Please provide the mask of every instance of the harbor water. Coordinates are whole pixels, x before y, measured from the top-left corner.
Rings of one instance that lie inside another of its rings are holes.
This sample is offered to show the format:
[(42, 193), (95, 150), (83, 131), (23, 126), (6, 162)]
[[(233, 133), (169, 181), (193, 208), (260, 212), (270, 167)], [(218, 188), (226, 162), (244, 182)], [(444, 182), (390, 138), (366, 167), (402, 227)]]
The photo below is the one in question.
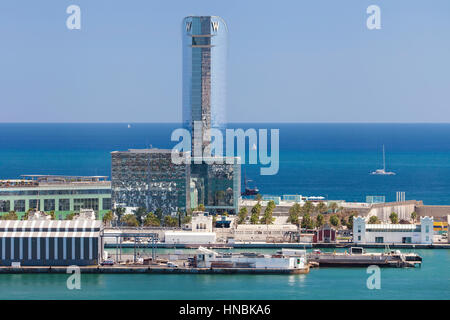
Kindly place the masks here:
[[(450, 299), (450, 249), (423, 249), (414, 251), (423, 257), (424, 261), (422, 267), (410, 268), (381, 268), (381, 289), (368, 289), (367, 282), (369, 275), (366, 268), (313, 268), (308, 275), (227, 275), (151, 274), (81, 274), (81, 290), (68, 290), (66, 284), (69, 275), (59, 274), (20, 274), (0, 275), (0, 299), (245, 299), (386, 299)], [(255, 251), (266, 252), (275, 252), (265, 249)]]

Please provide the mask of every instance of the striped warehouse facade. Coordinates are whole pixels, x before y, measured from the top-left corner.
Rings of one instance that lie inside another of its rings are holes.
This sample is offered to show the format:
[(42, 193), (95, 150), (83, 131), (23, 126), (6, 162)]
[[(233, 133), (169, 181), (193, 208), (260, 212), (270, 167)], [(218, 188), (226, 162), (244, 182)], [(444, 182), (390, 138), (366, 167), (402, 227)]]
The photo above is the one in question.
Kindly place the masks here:
[(0, 266), (10, 266), (14, 262), (20, 262), (21, 266), (61, 266), (76, 265), (81, 266), (98, 264), (103, 252), (103, 241), (102, 235), (103, 231), (102, 222), (97, 220), (29, 220), (25, 221), (17, 220), (5, 220), (0, 222)]

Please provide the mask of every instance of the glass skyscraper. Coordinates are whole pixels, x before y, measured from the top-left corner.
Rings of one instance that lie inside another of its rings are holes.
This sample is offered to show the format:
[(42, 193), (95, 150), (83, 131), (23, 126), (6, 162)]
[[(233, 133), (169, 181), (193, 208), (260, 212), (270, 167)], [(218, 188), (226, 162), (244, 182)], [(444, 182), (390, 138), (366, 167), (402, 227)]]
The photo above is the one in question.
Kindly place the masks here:
[(190, 16), (183, 19), (182, 30), (183, 44), (183, 123), (184, 127), (192, 131), (194, 127), (194, 121), (200, 121), (202, 130), (201, 134), (202, 148), (211, 140), (205, 129), (216, 128), (221, 129), (225, 128), (226, 86), (227, 27), (224, 20), (217, 16)]

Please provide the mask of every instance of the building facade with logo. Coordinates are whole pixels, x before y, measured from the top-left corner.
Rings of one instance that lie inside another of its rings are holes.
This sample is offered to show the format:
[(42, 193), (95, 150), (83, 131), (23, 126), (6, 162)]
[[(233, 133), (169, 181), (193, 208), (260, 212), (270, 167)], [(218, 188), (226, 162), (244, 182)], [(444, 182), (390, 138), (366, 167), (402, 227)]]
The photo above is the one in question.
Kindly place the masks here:
[(190, 16), (183, 19), (182, 27), (183, 81), (182, 106), (182, 117), (184, 127), (191, 131), (194, 127), (194, 122), (198, 121), (201, 125), (201, 137), (198, 137), (203, 147), (211, 140), (206, 129), (216, 128), (221, 129), (225, 126), (226, 96), (226, 70), (227, 48), (227, 25), (221, 17), (213, 16)]

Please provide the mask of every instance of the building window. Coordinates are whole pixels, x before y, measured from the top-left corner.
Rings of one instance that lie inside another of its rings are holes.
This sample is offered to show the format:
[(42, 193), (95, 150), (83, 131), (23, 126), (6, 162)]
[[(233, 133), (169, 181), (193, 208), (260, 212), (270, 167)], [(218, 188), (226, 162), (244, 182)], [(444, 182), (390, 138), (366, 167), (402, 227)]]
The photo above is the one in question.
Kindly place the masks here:
[(59, 202), (59, 211), (69, 211), (70, 209), (70, 199), (60, 199)]
[(0, 200), (0, 212), (9, 212), (10, 210), (10, 201), (8, 200)]
[(40, 201), (37, 199), (32, 199), (30, 200), (29, 201), (29, 208), (32, 209), (40, 210)]
[(382, 237), (375, 237), (375, 242), (378, 243), (384, 243), (384, 238)]
[(14, 203), (14, 211), (17, 212), (25, 212), (25, 200), (15, 200)]
[(55, 199), (44, 199), (44, 211), (54, 211), (55, 209)]
[(361, 241), (361, 236), (358, 236), (358, 241)]
[(361, 226), (358, 226), (358, 232), (361, 232)]
[(428, 243), (429, 240), (429, 236), (426, 236), (426, 240)]
[(91, 209), (95, 211), (98, 211), (99, 207), (99, 199), (97, 198), (87, 198), (85, 199), (74, 199), (74, 211), (80, 211), (80, 209)]
[(103, 210), (110, 210), (111, 208), (111, 198), (103, 198), (103, 202), (102, 206)]
[(430, 226), (426, 225), (426, 233), (429, 233), (429, 227)]

